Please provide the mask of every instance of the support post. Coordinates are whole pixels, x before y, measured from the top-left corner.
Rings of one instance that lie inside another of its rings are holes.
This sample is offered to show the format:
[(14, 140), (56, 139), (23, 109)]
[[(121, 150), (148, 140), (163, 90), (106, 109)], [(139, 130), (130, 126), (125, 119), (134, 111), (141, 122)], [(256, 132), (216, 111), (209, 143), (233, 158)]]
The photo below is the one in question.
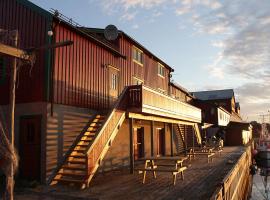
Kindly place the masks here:
[(130, 118), (129, 120), (129, 124), (130, 140), (130, 174), (133, 174), (134, 172), (134, 141), (133, 126), (133, 118)]
[(153, 145), (154, 141), (154, 121), (151, 121), (151, 156), (154, 156), (154, 143)]
[[(14, 126), (15, 106), (15, 99), (16, 95), (15, 94), (16, 86), (17, 66), (17, 61), (16, 57), (14, 57), (13, 62), (11, 66), (10, 88), (10, 119), (9, 136), (9, 140), (12, 147), (12, 151), (14, 148)], [(9, 175), (5, 178), (7, 178), (6, 185), (7, 183), (7, 192), (6, 196), (8, 200), (13, 200), (14, 182), (14, 173), (13, 162), (10, 162), (10, 168)], [(13, 39), (14, 43), (14, 47), (16, 48), (18, 44), (18, 30), (14, 31)]]
[(170, 142), (171, 152), (171, 156), (173, 156), (173, 123), (171, 123), (170, 126)]

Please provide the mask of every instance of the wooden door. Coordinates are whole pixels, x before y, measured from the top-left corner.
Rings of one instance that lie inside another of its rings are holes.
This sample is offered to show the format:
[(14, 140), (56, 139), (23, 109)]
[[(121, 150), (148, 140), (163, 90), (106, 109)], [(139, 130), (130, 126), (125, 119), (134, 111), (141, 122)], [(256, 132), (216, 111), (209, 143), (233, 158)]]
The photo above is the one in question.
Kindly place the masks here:
[(116, 99), (119, 95), (119, 69), (118, 69), (114, 67), (109, 66), (109, 94), (112, 99)]
[(138, 128), (134, 130), (134, 160), (138, 160), (140, 158), (144, 157), (144, 128), (142, 127), (140, 128)]
[(163, 128), (161, 129), (157, 129), (157, 155), (160, 156), (165, 156), (165, 129)]
[(34, 180), (40, 180), (40, 167), (41, 145), (41, 116), (28, 116), (26, 117), (22, 117), (20, 120), (20, 137), (19, 135), (20, 143), (20, 149), (19, 153), (20, 157), (20, 165), (19, 163), (20, 171), (20, 177), (25, 179)]

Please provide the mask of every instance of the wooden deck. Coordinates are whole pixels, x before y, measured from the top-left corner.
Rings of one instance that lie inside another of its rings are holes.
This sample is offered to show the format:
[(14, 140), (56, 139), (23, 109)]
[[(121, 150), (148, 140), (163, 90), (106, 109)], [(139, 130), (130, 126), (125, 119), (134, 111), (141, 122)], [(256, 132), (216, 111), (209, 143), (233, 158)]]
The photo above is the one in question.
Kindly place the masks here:
[(29, 190), (16, 193), (16, 198), (24, 200), (25, 199), (65, 199), (65, 200), (74, 198), (81, 199), (186, 199), (190, 200), (194, 199), (209, 199), (219, 185), (219, 184), (229, 171), (233, 168), (234, 164), (229, 164), (227, 160), (236, 161), (240, 157), (244, 148), (242, 147), (225, 147), (221, 156), (216, 156), (213, 163), (207, 163), (204, 158), (192, 160), (191, 164), (185, 172), (185, 178), (183, 181), (179, 176), (175, 186), (172, 185), (171, 174), (159, 172), (157, 180), (151, 176), (147, 176), (147, 180), (145, 184), (142, 184), (142, 174), (135, 173), (134, 175), (129, 174), (129, 170), (125, 169), (118, 171), (102, 173), (95, 176), (89, 188), (85, 190), (79, 190), (76, 188), (60, 186), (42, 186)]

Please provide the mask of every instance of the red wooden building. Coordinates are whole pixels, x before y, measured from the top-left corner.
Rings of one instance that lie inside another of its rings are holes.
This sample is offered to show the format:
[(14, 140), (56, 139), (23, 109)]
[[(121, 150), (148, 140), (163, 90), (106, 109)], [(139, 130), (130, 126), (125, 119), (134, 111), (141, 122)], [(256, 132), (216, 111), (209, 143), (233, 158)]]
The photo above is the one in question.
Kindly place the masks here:
[[(105, 39), (103, 29), (94, 29), (82, 27), (77, 24), (73, 23), (57, 12), (53, 13), (48, 12), (26, 0), (0, 0), (0, 28), (8, 30), (18, 29), (19, 33), (19, 48), (25, 49), (67, 40), (72, 40), (75, 44), (53, 50), (42, 50), (38, 53), (34, 66), (22, 65), (19, 69), (16, 103), (15, 140), (20, 156), (20, 168), (19, 175), (24, 178), (34, 179), (53, 184), (60, 182), (76, 183), (86, 187), (97, 170), (108, 170), (120, 167), (129, 166), (132, 172), (134, 168), (134, 163), (138, 158), (149, 155), (171, 155), (180, 153), (188, 148), (188, 137), (196, 138), (197, 143), (201, 142), (199, 127), (201, 122), (201, 110), (191, 104), (192, 96), (180, 86), (170, 82), (172, 68), (142, 45), (122, 31), (118, 31), (118, 38), (112, 42)], [(1, 60), (0, 102), (2, 111), (6, 114), (8, 109), (9, 73), (9, 58), (2, 55)], [(51, 29), (54, 35), (50, 38), (47, 33)]]
[(193, 94), (196, 98), (194, 104), (198, 107), (202, 109), (202, 121), (204, 125), (207, 135), (211, 136), (224, 129), (226, 133), (225, 138), (225, 145), (242, 145), (248, 143), (252, 138), (252, 128), (248, 122), (243, 121), (240, 115), (240, 102), (235, 103), (235, 98), (233, 89), (228, 89), (226, 90), (213, 90), (207, 91), (193, 92)]

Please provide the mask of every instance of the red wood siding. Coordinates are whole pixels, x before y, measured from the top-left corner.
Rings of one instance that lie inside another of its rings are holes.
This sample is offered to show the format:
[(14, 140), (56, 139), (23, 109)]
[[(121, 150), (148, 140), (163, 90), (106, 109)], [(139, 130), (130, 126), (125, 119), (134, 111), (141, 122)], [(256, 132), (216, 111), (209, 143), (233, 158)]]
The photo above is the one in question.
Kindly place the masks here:
[(134, 76), (140, 79), (144, 80), (145, 85), (155, 89), (160, 88), (168, 92), (168, 82), (169, 70), (165, 68), (165, 77), (161, 78), (157, 73), (157, 61), (151, 59), (149, 55), (144, 54), (144, 65), (141, 66), (134, 62), (132, 58), (132, 52), (133, 44), (120, 35), (119, 43), (121, 54), (125, 55), (126, 59), (121, 58), (116, 56), (108, 50), (101, 47), (82, 35), (81, 35), (64, 24), (58, 24), (55, 29), (55, 38), (56, 42), (67, 40), (71, 40), (75, 43), (71, 46), (60, 48), (55, 50), (54, 81), (54, 101), (55, 103), (95, 109), (106, 109), (110, 106), (109, 97), (109, 70), (107, 66), (110, 65), (120, 70), (119, 91), (121, 92), (125, 85), (132, 85)]
[[(82, 35), (77, 31), (62, 23), (56, 23), (54, 36), (55, 42), (70, 40), (74, 41), (74, 45), (71, 46), (58, 48), (54, 50), (53, 80), (53, 97), (54, 103), (97, 109), (106, 109), (110, 105), (109, 98), (109, 73), (107, 65), (111, 65), (119, 70), (120, 77), (119, 84), (120, 93), (125, 86), (133, 84), (133, 76), (143, 80), (145, 85), (155, 89), (161, 89), (168, 93), (169, 73), (169, 69), (165, 67), (165, 74), (164, 78), (158, 76), (157, 65), (157, 61), (148, 53), (144, 52), (143, 56), (144, 64), (145, 65), (141, 66), (134, 62), (132, 57), (132, 53), (134, 42), (122, 34), (119, 37), (119, 46), (121, 54), (125, 55), (126, 59), (118, 57), (110, 51), (94, 42), (86, 36)], [(50, 42), (46, 32), (50, 30), (52, 17), (48, 12), (25, 0), (0, 0), (0, 28), (5, 29), (18, 29), (20, 34), (19, 39), (19, 48), (25, 48), (40, 46)], [(33, 102), (40, 101), (49, 101), (50, 60), (48, 56), (48, 51), (39, 51), (36, 62), (33, 68), (26, 66), (21, 67), (18, 78), (17, 103)], [(8, 78), (5, 84), (0, 85), (0, 90), (4, 95), (8, 93)], [(0, 104), (8, 104), (8, 95), (0, 99)]]
[(64, 25), (61, 24), (56, 26), (55, 32), (56, 42), (67, 40), (71, 40), (75, 43), (73, 45), (57, 49), (55, 51), (54, 80), (54, 103), (97, 109), (103, 109), (107, 108), (109, 104), (108, 93), (109, 86), (108, 79), (108, 68), (106, 67), (108, 64), (118, 67), (120, 58), (116, 57), (110, 52), (95, 44), (86, 38), (71, 30)]
[[(8, 30), (18, 30), (19, 34), (19, 39), (18, 44), (19, 48), (27, 48), (31, 47), (40, 46), (46, 44), (47, 38), (47, 31), (49, 27), (49, 22), (48, 17), (41, 13), (40, 9), (34, 6), (30, 3), (26, 6), (27, 2), (23, 0), (0, 0), (0, 28)], [(38, 52), (37, 58), (34, 66), (31, 69), (30, 65), (25, 65), (21, 66), (18, 75), (18, 80), (16, 94), (16, 102), (19, 103), (26, 102), (41, 101), (45, 99), (45, 83), (46, 78), (45, 73), (46, 57), (46, 53), (44, 50)], [(8, 104), (9, 102), (8, 94), (9, 82), (9, 76), (8, 76), (5, 83), (0, 86), (0, 91), (1, 96), (0, 100), (0, 104)], [(10, 69), (10, 61), (6, 68)], [(11, 42), (5, 41), (6, 44), (11, 44)], [(29, 6), (33, 6), (31, 10)]]

